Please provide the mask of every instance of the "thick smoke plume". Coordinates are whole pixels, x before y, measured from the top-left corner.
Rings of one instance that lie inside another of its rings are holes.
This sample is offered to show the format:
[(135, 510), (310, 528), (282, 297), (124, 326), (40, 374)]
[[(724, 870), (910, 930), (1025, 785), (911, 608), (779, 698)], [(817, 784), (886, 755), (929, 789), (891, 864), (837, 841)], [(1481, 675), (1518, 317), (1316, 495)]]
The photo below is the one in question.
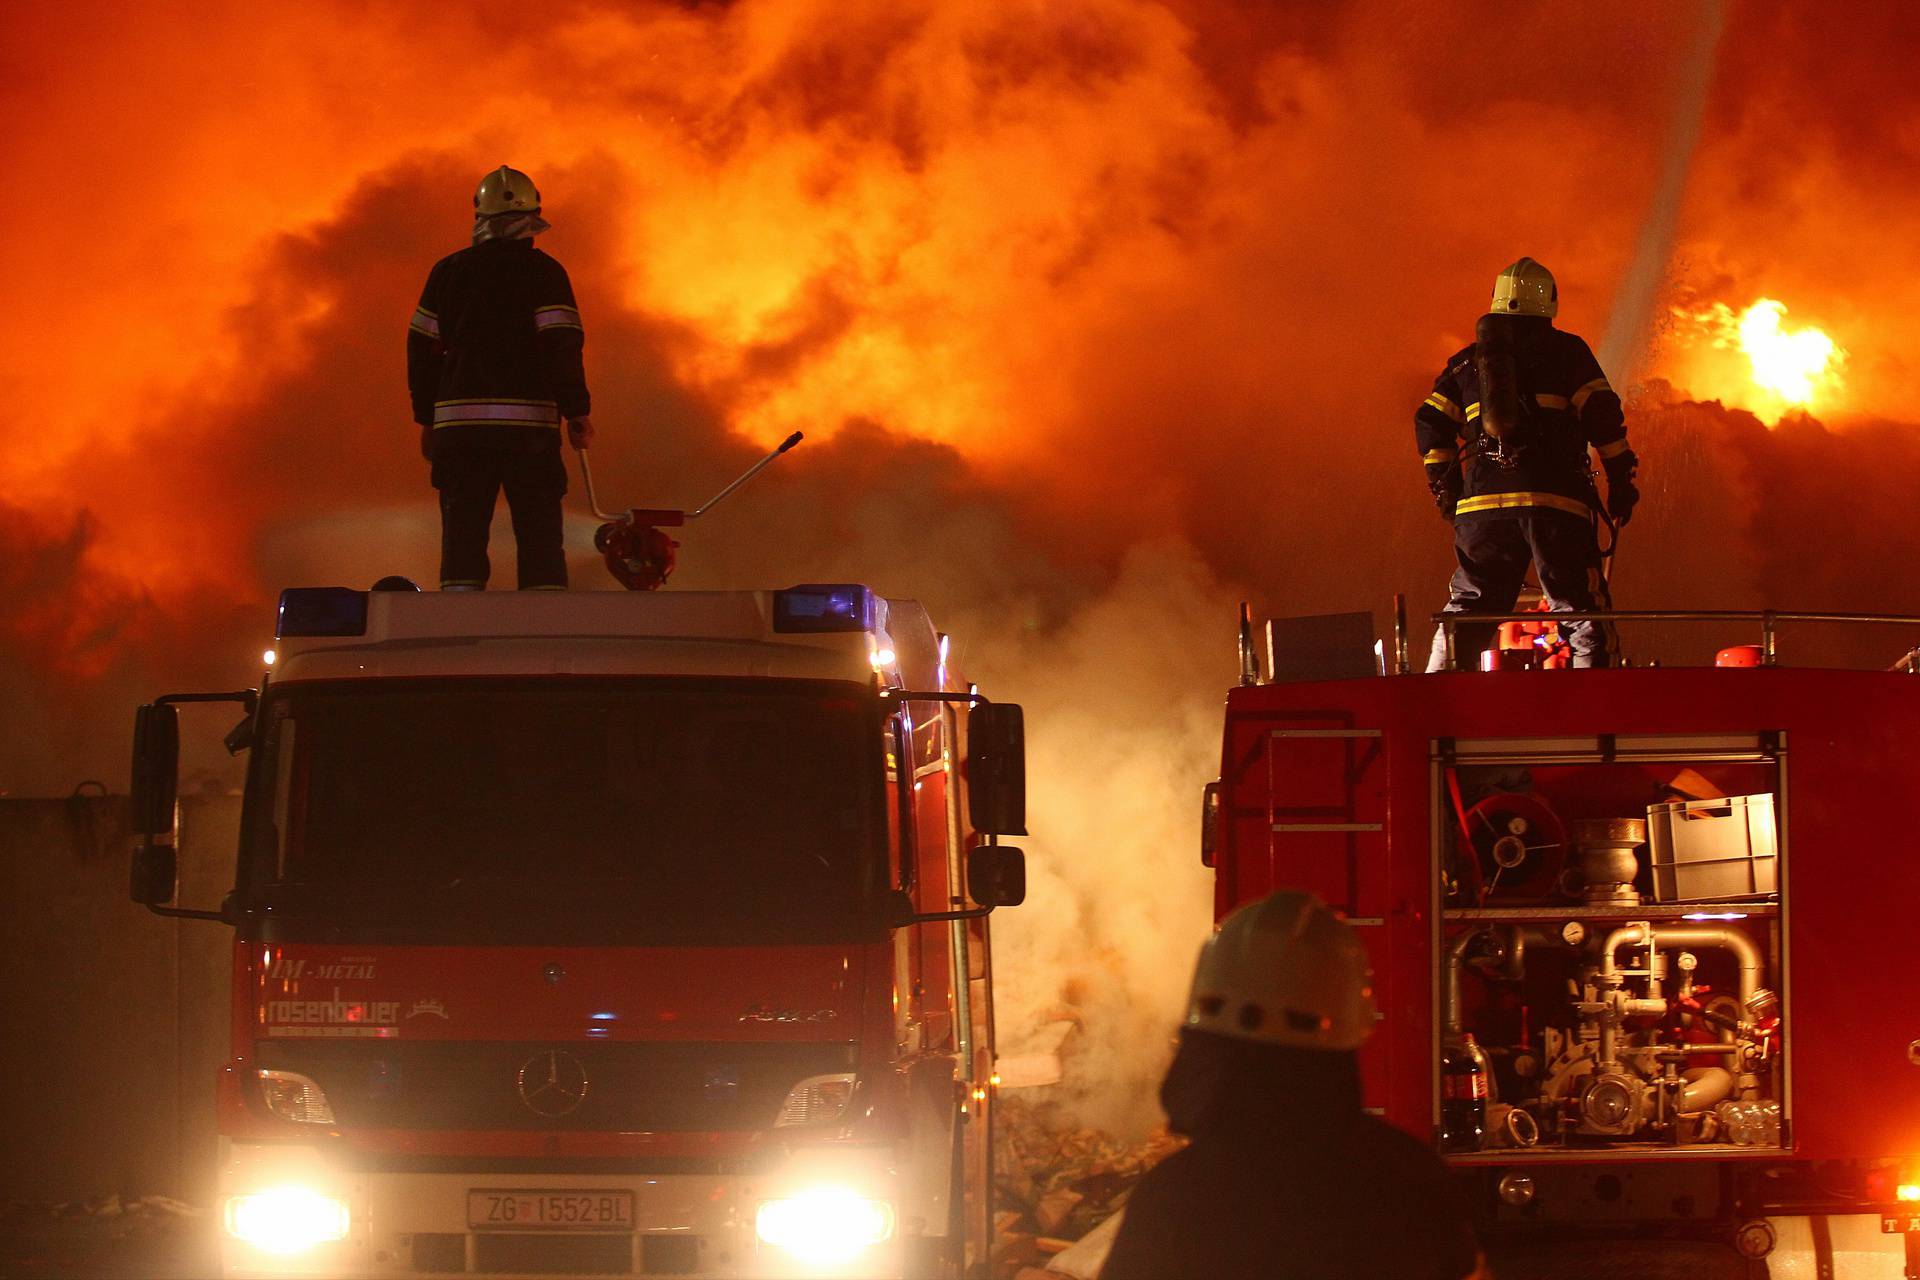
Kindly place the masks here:
[[(926, 600), (995, 695), (1025, 701), (1034, 730), (1034, 899), (998, 921), (1009, 1040), (1072, 1003), (1117, 1073), (1089, 1114), (1137, 1128), (1208, 910), (1194, 827), (1242, 596), (1271, 614), (1438, 604), (1449, 553), (1413, 460), (1408, 419), (1442, 360), (1467, 340), (1495, 270), (1525, 252), (1556, 270), (1566, 325), (1598, 340), (1662, 179), (1645, 141), (1666, 131), (1694, 20), (1671, 6), (1349, 6), (1090, 0), (1045, 4), (904, 3), (244, 5), (234, 0), (181, 13), (109, 4), (17, 7), (6, 18), (0, 157), (28, 192), (0, 254), (15, 300), (0, 356), (0, 690), (0, 792), (61, 795), (86, 776), (123, 782), (127, 711), (155, 691), (251, 683), (280, 585), (434, 575), (435, 516), (402, 390), (401, 333), (428, 265), (464, 240), (467, 190), (503, 159), (535, 173), (586, 317), (602, 486), (619, 503), (698, 501), (792, 428), (811, 443), (688, 539), (681, 587), (855, 579)], [(1910, 243), (1920, 214), (1913, 94), (1895, 4), (1854, 6), (1841, 24), (1782, 3), (1731, 6), (1661, 285), (1674, 305), (1745, 305), (1765, 293), (1836, 333), (1850, 350), (1847, 392), (1830, 425), (1791, 420), (1771, 432), (1733, 404), (1690, 404), (1686, 335), (1670, 331), (1643, 358), (1656, 384), (1635, 416), (1648, 496), (1621, 557), (1622, 602), (1912, 609), (1884, 557), (1913, 538), (1909, 328), (1920, 279), (1860, 264), (1863, 243)], [(218, 724), (197, 741), (194, 770), (221, 784)]]

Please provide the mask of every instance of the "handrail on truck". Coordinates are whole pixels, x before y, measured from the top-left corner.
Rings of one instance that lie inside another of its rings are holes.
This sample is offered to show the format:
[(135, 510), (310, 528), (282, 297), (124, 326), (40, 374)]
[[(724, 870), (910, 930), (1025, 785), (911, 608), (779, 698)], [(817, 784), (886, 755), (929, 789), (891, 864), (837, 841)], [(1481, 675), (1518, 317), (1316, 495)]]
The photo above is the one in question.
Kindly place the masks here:
[[(1445, 664), (1451, 669), (1454, 659), (1455, 628), (1460, 625), (1516, 621), (1553, 622), (1757, 622), (1761, 630), (1762, 665), (1777, 666), (1776, 632), (1781, 625), (1793, 623), (1887, 624), (1920, 627), (1920, 616), (1889, 614), (1839, 612), (1708, 610), (1660, 610), (1552, 611), (1527, 610), (1498, 613), (1443, 612), (1431, 614), (1431, 621), (1443, 631)], [(1911, 652), (1892, 669), (1911, 672), (1920, 667), (1920, 660)], [(1396, 610), (1396, 654), (1405, 653), (1406, 637), (1399, 633), (1400, 613)]]

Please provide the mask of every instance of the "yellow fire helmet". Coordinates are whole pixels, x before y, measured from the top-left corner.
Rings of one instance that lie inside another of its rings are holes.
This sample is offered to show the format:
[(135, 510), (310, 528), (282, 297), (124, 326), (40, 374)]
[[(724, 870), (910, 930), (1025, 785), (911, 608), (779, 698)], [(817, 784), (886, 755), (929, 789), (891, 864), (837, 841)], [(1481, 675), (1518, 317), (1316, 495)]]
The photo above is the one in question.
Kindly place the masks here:
[(513, 212), (539, 212), (542, 198), (531, 178), (526, 174), (503, 164), (483, 177), (474, 193), (474, 208), (479, 215), (492, 215)]
[(1551, 273), (1542, 265), (1529, 257), (1522, 257), (1500, 273), (1496, 280), (1488, 313), (1554, 317), (1558, 308), (1557, 286)]
[(1232, 911), (1201, 950), (1184, 1025), (1189, 1029), (1247, 1041), (1329, 1051), (1358, 1050), (1373, 1028), (1375, 1009), (1367, 954), (1356, 931), (1311, 893), (1284, 889)]

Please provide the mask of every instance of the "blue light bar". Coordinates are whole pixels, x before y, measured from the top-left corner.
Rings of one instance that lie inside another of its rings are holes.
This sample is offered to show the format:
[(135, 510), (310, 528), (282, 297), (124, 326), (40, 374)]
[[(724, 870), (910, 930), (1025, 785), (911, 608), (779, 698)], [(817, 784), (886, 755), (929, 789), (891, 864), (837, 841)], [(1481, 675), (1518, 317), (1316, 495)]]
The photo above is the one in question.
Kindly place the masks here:
[(774, 593), (774, 632), (780, 633), (869, 632), (883, 625), (883, 602), (866, 587), (855, 584), (804, 584)]
[(288, 588), (281, 593), (276, 630), (277, 637), (319, 636), (323, 637), (356, 636), (366, 634), (368, 606), (367, 593), (343, 587)]

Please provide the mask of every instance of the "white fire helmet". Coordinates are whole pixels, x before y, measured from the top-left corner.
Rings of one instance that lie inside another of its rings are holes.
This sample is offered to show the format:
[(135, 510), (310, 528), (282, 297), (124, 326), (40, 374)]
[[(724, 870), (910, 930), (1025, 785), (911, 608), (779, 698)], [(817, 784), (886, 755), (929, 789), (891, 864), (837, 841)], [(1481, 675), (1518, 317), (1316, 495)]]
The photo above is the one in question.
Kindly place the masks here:
[(531, 178), (525, 173), (502, 164), (485, 175), (478, 185), (474, 197), (474, 209), (480, 215), (493, 215), (512, 212), (539, 212), (541, 207), (540, 195)]
[(1522, 257), (1500, 273), (1496, 280), (1488, 313), (1553, 317), (1558, 313), (1557, 283), (1547, 268), (1529, 257)]
[(1203, 946), (1196, 967), (1185, 1027), (1246, 1041), (1331, 1051), (1357, 1050), (1370, 1034), (1376, 1017), (1366, 949), (1355, 930), (1312, 893), (1284, 889), (1234, 910)]

